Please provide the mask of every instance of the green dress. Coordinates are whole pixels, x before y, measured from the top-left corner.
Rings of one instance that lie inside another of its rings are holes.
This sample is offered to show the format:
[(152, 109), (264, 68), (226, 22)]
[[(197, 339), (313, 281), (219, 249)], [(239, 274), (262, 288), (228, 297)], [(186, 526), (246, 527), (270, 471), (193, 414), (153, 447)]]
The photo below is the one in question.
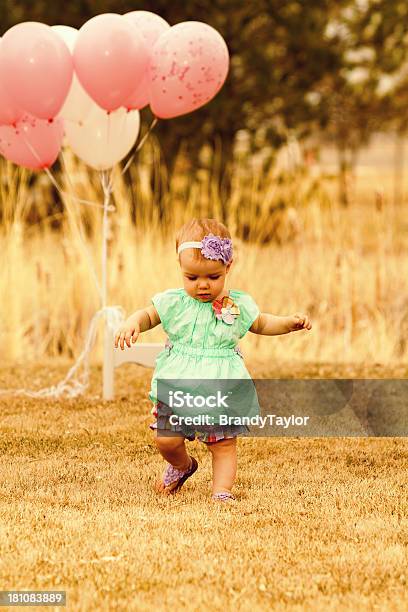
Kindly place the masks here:
[[(245, 425), (202, 425), (189, 427), (185, 425), (169, 425), (168, 416), (174, 412), (167, 407), (167, 413), (158, 411), (158, 406), (163, 410), (163, 406), (158, 397), (158, 380), (204, 379), (216, 381), (232, 379), (251, 382), (244, 383), (248, 392), (248, 385), (254, 390), (253, 383), (245, 364), (237, 343), (247, 332), (260, 313), (258, 306), (248, 293), (238, 290), (229, 290), (229, 296), (240, 311), (231, 325), (217, 318), (211, 302), (202, 302), (193, 298), (182, 288), (176, 288), (157, 293), (151, 300), (159, 315), (164, 330), (168, 337), (165, 349), (159, 353), (152, 379), (149, 397), (153, 404), (151, 412), (158, 420), (150, 426), (151, 429), (168, 430), (179, 433), (192, 440), (197, 436), (202, 442), (212, 442), (250, 431)], [(260, 413), (256, 393), (252, 391), (249, 401), (252, 405), (251, 414)], [(167, 418), (160, 419), (160, 415), (167, 414)]]

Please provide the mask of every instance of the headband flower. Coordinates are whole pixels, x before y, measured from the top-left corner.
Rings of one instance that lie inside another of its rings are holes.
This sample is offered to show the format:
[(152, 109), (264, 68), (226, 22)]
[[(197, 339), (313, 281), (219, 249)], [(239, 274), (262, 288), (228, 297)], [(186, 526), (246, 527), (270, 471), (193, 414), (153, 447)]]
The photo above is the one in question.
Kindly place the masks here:
[(231, 261), (233, 252), (232, 251), (232, 241), (228, 238), (220, 238), (219, 236), (215, 236), (211, 233), (205, 236), (202, 240), (202, 245), (201, 252), (203, 256), (209, 259), (216, 260), (221, 259), (225, 265)]

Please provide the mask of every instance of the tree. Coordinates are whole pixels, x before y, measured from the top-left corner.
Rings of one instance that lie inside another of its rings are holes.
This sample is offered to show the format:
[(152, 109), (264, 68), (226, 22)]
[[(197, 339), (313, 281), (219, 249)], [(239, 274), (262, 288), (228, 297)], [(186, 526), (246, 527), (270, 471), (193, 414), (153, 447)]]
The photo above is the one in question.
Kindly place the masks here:
[[(221, 175), (225, 174), (226, 167), (232, 156), (235, 138), (238, 131), (244, 129), (250, 134), (253, 151), (268, 145), (275, 148), (287, 140), (288, 131), (294, 131), (300, 136), (307, 134), (317, 124), (322, 123), (321, 108), (310, 103), (308, 94), (316, 90), (330, 75), (339, 71), (341, 60), (336, 42), (326, 38), (325, 32), (329, 22), (349, 0), (320, 0), (311, 2), (306, 0), (287, 0), (284, 4), (279, 0), (191, 0), (187, 3), (172, 3), (162, 0), (145, 0), (133, 3), (132, 9), (150, 10), (159, 14), (172, 25), (181, 21), (196, 20), (206, 22), (217, 29), (227, 42), (231, 57), (231, 69), (225, 85), (213, 101), (197, 111), (186, 116), (159, 122), (157, 132), (167, 166), (171, 169), (183, 142), (192, 169), (197, 168), (199, 152), (204, 143), (221, 145), (223, 151)], [(18, 22), (30, 19), (53, 24), (61, 22), (61, 10), (58, 3), (45, 4), (39, 0), (30, 1), (30, 11), (21, 0), (6, 0), (0, 15), (4, 29)], [(64, 4), (63, 22), (79, 28), (90, 17), (103, 12), (125, 13), (129, 10), (128, 2), (120, 0), (67, 0)]]

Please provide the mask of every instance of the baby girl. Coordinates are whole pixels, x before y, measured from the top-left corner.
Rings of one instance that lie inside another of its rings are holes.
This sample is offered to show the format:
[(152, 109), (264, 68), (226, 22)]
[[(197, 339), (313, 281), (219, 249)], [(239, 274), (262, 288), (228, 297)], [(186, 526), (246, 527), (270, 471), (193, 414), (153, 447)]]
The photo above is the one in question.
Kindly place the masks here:
[(290, 316), (277, 316), (260, 311), (253, 298), (243, 290), (225, 290), (225, 284), (233, 259), (231, 235), (225, 225), (213, 219), (192, 219), (179, 230), (176, 239), (176, 249), (183, 282), (183, 288), (168, 289), (153, 296), (151, 305), (134, 313), (115, 333), (115, 347), (132, 346), (139, 334), (161, 324), (168, 337), (165, 349), (158, 355), (149, 395), (153, 404), (152, 413), (157, 419), (149, 427), (156, 432), (155, 441), (157, 448), (168, 464), (156, 486), (157, 492), (174, 495), (198, 468), (197, 460), (187, 453), (185, 441), (197, 438), (207, 446), (212, 455), (212, 499), (219, 501), (235, 500), (232, 490), (237, 470), (237, 436), (249, 432), (245, 425), (212, 425), (190, 426), (183, 422), (175, 424), (171, 409), (160, 401), (157, 386), (158, 381), (180, 379), (251, 379), (237, 343), (247, 332), (269, 336), (283, 334), (303, 329), (310, 330), (312, 326), (307, 315), (297, 313)]

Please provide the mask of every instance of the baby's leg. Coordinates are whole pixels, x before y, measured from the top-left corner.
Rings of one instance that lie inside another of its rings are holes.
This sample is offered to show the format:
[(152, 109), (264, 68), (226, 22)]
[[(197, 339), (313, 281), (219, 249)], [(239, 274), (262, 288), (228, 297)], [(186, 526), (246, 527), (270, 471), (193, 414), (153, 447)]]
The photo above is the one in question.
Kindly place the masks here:
[(237, 455), (236, 448), (237, 442), (236, 437), (234, 437), (207, 444), (208, 447), (212, 454), (213, 486), (212, 494), (224, 491), (230, 492), (235, 480), (237, 468)]
[(172, 465), (177, 469), (182, 470), (187, 470), (191, 464), (191, 460), (186, 450), (185, 443), (185, 438), (180, 436), (162, 436), (156, 435), (155, 440), (156, 445), (163, 458), (167, 460)]
[[(193, 466), (191, 457), (187, 454), (185, 446), (185, 441), (184, 437), (166, 437), (156, 435), (155, 439), (156, 445), (163, 458), (167, 460), (171, 465), (182, 472), (190, 469)], [(157, 492), (168, 495), (178, 486), (178, 479), (166, 486), (164, 480), (167, 472), (167, 468), (163, 476), (157, 481), (155, 487)]]

